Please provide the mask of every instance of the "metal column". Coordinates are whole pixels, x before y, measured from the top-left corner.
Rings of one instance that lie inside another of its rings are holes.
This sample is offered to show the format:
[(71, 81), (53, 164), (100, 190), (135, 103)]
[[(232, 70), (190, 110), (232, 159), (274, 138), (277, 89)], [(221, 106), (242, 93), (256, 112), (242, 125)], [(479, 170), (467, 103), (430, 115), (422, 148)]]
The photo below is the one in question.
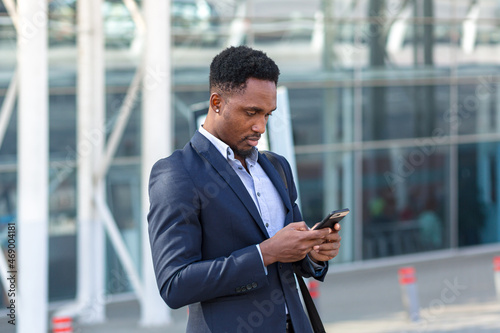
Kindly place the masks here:
[(142, 177), (141, 175), (143, 220), (142, 227), (142, 251), (144, 295), (141, 306), (141, 325), (146, 326), (155, 326), (167, 323), (171, 320), (169, 311), (159, 294), (153, 269), (146, 217), (149, 207), (148, 183), (151, 168), (157, 160), (170, 154), (173, 147), (173, 132), (171, 103), (170, 18), (170, 1), (143, 0), (143, 13), (146, 24), (144, 63), (143, 93), (142, 104)]
[(20, 26), (18, 33), (19, 96), (18, 113), (18, 238), (18, 282), (17, 333), (47, 333), (48, 287), (48, 77), (47, 44), (47, 0), (25, 0), (18, 2), (18, 14)]
[(79, 26), (78, 37), (78, 67), (77, 100), (78, 117), (77, 134), (78, 167), (77, 171), (78, 191), (78, 282), (77, 299), (79, 306), (80, 321), (90, 323), (104, 322), (105, 314), (105, 299), (106, 293), (104, 287), (105, 272), (104, 268), (105, 264), (104, 230), (99, 220), (93, 201), (94, 195), (99, 192), (103, 193), (103, 186), (97, 186), (94, 177), (97, 171), (102, 153), (105, 136), (104, 119), (105, 112), (104, 69), (104, 47), (101, 8), (101, 0), (86, 0), (77, 2), (77, 10)]

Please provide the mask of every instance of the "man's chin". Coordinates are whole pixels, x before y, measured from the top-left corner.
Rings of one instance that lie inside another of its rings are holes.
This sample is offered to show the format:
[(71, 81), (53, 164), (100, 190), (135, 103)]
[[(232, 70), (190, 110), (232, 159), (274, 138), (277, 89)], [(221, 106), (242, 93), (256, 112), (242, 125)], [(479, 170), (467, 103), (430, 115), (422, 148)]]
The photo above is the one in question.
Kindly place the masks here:
[(253, 150), (253, 148), (248, 149), (243, 150), (237, 149), (233, 149), (234, 153), (238, 156), (243, 157), (241, 158), (246, 158), (250, 156)]

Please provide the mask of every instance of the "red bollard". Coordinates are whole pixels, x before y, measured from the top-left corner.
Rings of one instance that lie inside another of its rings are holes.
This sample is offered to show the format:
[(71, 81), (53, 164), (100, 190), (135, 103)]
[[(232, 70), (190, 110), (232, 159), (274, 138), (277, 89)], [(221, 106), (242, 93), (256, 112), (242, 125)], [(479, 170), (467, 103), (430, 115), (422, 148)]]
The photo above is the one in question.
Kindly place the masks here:
[(307, 286), (312, 299), (315, 305), (318, 312), (319, 314), (319, 298), (320, 294), (319, 289), (319, 282), (315, 280), (310, 280)]
[(500, 302), (500, 256), (498, 256), (493, 258), (493, 262), (494, 276), (495, 285), (497, 297), (497, 298)]
[(72, 318), (70, 317), (54, 317), (52, 320), (52, 325), (53, 333), (73, 333)]
[(411, 321), (416, 322), (420, 320), (419, 309), (418, 291), (417, 289), (415, 273), (415, 267), (404, 267), (399, 269), (398, 273), (402, 294), (402, 299), (403, 303), (407, 310), (409, 317)]

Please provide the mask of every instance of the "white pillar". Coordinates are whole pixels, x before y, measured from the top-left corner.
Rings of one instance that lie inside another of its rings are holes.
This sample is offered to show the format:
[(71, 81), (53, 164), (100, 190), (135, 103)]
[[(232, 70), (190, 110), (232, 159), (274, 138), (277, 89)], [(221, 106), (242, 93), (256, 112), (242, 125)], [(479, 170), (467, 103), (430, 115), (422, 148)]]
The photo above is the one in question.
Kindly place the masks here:
[(142, 234), (143, 273), (144, 295), (141, 307), (141, 326), (156, 326), (169, 323), (171, 319), (169, 310), (161, 298), (159, 294), (153, 269), (146, 217), (149, 209), (149, 197), (148, 192), (149, 174), (152, 166), (157, 160), (170, 154), (173, 148), (173, 127), (171, 118), (171, 97), (170, 8), (170, 1), (143, 0), (143, 13), (146, 24), (143, 89), (142, 108), (142, 175), (141, 179), (142, 189), (142, 209), (143, 213)]
[(97, 186), (95, 179), (102, 153), (105, 135), (104, 128), (105, 101), (104, 80), (104, 47), (101, 10), (101, 0), (86, 0), (77, 2), (78, 10), (78, 45), (77, 120), (77, 153), (78, 157), (77, 180), (78, 199), (77, 204), (78, 234), (78, 255), (77, 300), (81, 307), (80, 320), (87, 323), (96, 323), (104, 321), (105, 315), (105, 299), (104, 276), (105, 254), (103, 226), (98, 222), (98, 215), (93, 204), (94, 193), (98, 191), (104, 192), (104, 186)]
[(17, 239), (18, 253), (18, 295), (16, 328), (18, 333), (47, 333), (48, 263), (48, 72), (47, 49), (47, 0), (25, 0), (18, 2), (18, 13), (20, 21), (20, 28), (18, 32), (19, 97), (18, 112), (18, 231)]
[[(355, 191), (354, 186), (355, 171), (354, 164), (354, 152), (350, 151), (342, 152), (342, 167), (343, 171), (342, 192), (342, 208), (350, 208), (352, 212), (349, 220), (342, 224), (342, 233), (341, 231), (343, 247), (339, 253), (341, 262), (350, 262), (354, 261), (354, 234), (355, 226), (354, 209), (355, 205), (354, 194)], [(354, 138), (354, 118), (353, 114), (354, 106), (354, 90), (350, 87), (347, 86), (342, 89), (342, 124), (343, 134), (342, 141), (346, 144), (352, 143)]]
[[(336, 209), (342, 209), (339, 196), (341, 183), (340, 180), (340, 170), (341, 154), (336, 152), (324, 152), (323, 175), (323, 194), (323, 209), (322, 216)], [(324, 103), (323, 128), (323, 142), (327, 145), (339, 142), (339, 133), (337, 124), (339, 119), (338, 95), (337, 88), (325, 89)], [(331, 42), (324, 45), (331, 45)]]

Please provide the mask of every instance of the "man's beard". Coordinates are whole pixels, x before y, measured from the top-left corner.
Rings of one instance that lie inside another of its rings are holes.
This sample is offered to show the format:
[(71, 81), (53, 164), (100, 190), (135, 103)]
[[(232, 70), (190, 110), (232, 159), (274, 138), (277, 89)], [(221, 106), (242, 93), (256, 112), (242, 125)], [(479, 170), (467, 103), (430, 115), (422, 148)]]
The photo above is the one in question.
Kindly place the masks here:
[(233, 150), (234, 154), (241, 157), (245, 159), (251, 155), (253, 148), (252, 148), (245, 150), (240, 150), (235, 147), (230, 148)]

